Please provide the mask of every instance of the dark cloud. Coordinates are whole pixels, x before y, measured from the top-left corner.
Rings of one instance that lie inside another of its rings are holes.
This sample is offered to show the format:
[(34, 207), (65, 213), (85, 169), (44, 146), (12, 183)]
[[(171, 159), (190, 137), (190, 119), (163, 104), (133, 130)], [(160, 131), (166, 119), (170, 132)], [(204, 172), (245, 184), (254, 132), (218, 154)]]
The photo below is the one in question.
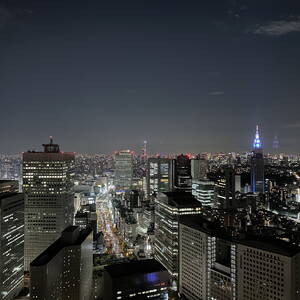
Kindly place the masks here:
[(11, 19), (13, 18), (13, 14), (12, 13), (6, 6), (2, 4), (2, 6), (0, 3), (0, 28), (1, 28), (8, 24)]
[[(2, 28), (3, 29), (4, 28), (8, 25), (16, 23), (20, 21), (23, 17), (32, 15), (33, 13), (32, 9), (29, 8), (25, 6), (23, 8), (23, 4), (22, 2), (22, 6), (19, 6), (17, 2), (4, 1), (3, 3), (0, 3), (0, 29)], [(26, 2), (23, 3), (26, 5)]]
[(298, 16), (299, 17), (294, 17), (287, 20), (282, 20), (272, 21), (268, 23), (260, 25), (257, 25), (257, 26), (253, 31), (254, 34), (262, 35), (275, 36), (281, 36), (289, 33), (296, 32), (300, 32), (300, 17)]

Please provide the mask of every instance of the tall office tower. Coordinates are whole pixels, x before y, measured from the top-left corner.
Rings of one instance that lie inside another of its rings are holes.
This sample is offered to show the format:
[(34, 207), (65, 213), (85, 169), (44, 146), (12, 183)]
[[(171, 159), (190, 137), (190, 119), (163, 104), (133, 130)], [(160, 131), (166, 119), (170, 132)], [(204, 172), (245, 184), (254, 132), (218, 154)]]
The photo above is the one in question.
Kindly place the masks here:
[(284, 299), (296, 300), (300, 300), (300, 279), (299, 275), (300, 261), (300, 248), (284, 241), (272, 238), (261, 238), (259, 239), (246, 239), (237, 243), (235, 255), (236, 267), (237, 272), (236, 291), (237, 295), (236, 299), (242, 300), (249, 299), (257, 299), (262, 300), (267, 299), (271, 299), (286, 300)]
[(93, 235), (91, 227), (83, 230), (76, 226), (69, 226), (61, 233), (61, 237), (58, 239), (36, 258), (30, 263), (30, 281), (31, 279), (30, 295), (31, 299), (46, 300), (63, 300), (67, 299), (78, 300), (90, 300), (91, 298), (93, 267)]
[(204, 159), (191, 159), (191, 175), (193, 180), (200, 180), (207, 179), (208, 165), (208, 161)]
[(251, 189), (253, 193), (264, 193), (265, 188), (264, 177), (264, 161), (262, 145), (260, 140), (258, 126), (256, 126), (256, 132), (254, 141), (253, 146), (253, 150), (251, 158)]
[(234, 297), (234, 281), (235, 265), (234, 260), (231, 260), (231, 252), (235, 249), (229, 238), (224, 235), (224, 228), (216, 228), (211, 222), (205, 221), (201, 217), (193, 218), (181, 218), (179, 228), (179, 293), (189, 299), (195, 300), (206, 299), (218, 299), (227, 300), (238, 299)]
[(190, 158), (186, 155), (180, 154), (182, 155), (177, 156), (177, 158), (172, 160), (172, 190), (174, 191), (178, 190), (178, 191), (182, 190), (183, 191), (191, 191), (192, 187), (191, 166), (191, 162)]
[(203, 206), (212, 206), (214, 201), (215, 191), (215, 186), (214, 182), (207, 179), (197, 180), (198, 179), (193, 179), (192, 184), (192, 193), (195, 198), (199, 201), (200, 201)]
[(200, 217), (194, 218), (189, 217), (181, 219), (179, 227), (179, 294), (191, 300), (210, 299), (237, 300), (256, 299), (260, 300), (271, 299), (283, 300), (287, 299), (300, 300), (299, 281), (300, 252), (300, 248), (290, 243), (273, 238), (248, 236), (234, 237), (222, 227)]
[(35, 258), (59, 237), (61, 232), (68, 226), (73, 224), (74, 212), (74, 194), (73, 189), (74, 153), (60, 152), (58, 144), (53, 144), (52, 137), (49, 144), (43, 144), (44, 152), (29, 152), (23, 153), (23, 189), (25, 197), (25, 271), (29, 270), (29, 264)]
[(166, 192), (170, 191), (171, 181), (170, 182), (171, 176), (171, 160), (167, 158), (163, 158), (157, 157), (155, 158), (149, 158), (148, 160), (146, 173), (147, 191), (147, 195), (148, 197), (154, 194), (155, 193), (156, 194), (160, 192)]
[(208, 299), (207, 294), (208, 270), (208, 244), (207, 233), (198, 229), (197, 224), (190, 223), (185, 220), (181, 220), (179, 226), (179, 271), (178, 282), (179, 294), (191, 300), (197, 300)]
[(119, 299), (146, 299), (167, 300), (168, 298), (169, 275), (167, 270), (158, 262), (151, 259), (152, 260), (131, 261), (133, 262), (115, 264), (104, 267), (104, 274), (103, 278), (104, 284), (104, 300)]
[(117, 190), (126, 190), (130, 189), (132, 185), (133, 171), (133, 155), (132, 151), (128, 150), (124, 150), (117, 152), (115, 155), (115, 171), (114, 186), (115, 184)]
[(233, 168), (231, 167), (226, 167), (224, 172), (224, 176), (223, 176), (217, 180), (215, 192), (216, 192), (215, 196), (216, 204), (219, 208), (228, 209), (234, 208), (235, 203), (236, 181), (236, 176)]
[(18, 181), (13, 181), (1, 180), (0, 183), (0, 257), (0, 299), (7, 300), (13, 299), (20, 292), (23, 283), (24, 263), (24, 198), (23, 194), (17, 192), (18, 190)]
[(155, 204), (155, 230), (154, 253), (155, 259), (162, 263), (166, 268), (174, 279), (176, 279), (178, 272), (178, 228), (179, 218), (184, 215), (189, 215), (200, 214), (202, 205), (189, 193), (182, 191), (180, 192), (175, 192), (160, 193)]
[(143, 146), (141, 150), (141, 156), (143, 161), (146, 161), (147, 157), (147, 142), (146, 139), (143, 143)]

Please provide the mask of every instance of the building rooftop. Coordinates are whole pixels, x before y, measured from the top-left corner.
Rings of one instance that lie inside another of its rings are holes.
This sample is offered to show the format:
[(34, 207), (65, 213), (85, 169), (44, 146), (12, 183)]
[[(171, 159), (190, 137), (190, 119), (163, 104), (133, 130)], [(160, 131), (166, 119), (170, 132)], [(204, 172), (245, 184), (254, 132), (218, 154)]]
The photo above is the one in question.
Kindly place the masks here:
[(165, 267), (160, 264), (160, 263), (153, 259), (149, 259), (147, 260), (133, 261), (131, 262), (121, 263), (110, 265), (105, 267), (105, 271), (112, 277), (128, 277), (132, 275), (144, 274), (157, 272), (166, 271), (167, 271)]
[(269, 236), (249, 234), (242, 234), (236, 237), (232, 237), (228, 231), (223, 227), (214, 222), (208, 221), (199, 215), (197, 216), (181, 217), (180, 223), (187, 226), (211, 235), (223, 239), (228, 240), (234, 243), (239, 244), (258, 249), (275, 253), (281, 255), (290, 257), (295, 255), (300, 252), (300, 247), (293, 244), (287, 241), (282, 240), (275, 237)]
[(196, 215), (198, 216), (185, 216), (181, 217), (180, 222), (182, 224), (192, 228), (217, 237), (221, 237), (225, 239), (231, 239), (231, 237), (226, 231), (224, 227), (221, 227), (217, 224), (204, 218), (200, 215)]
[(0, 180), (0, 194), (5, 193), (14, 193), (18, 192), (18, 181), (14, 180)]
[(0, 193), (0, 200), (1, 204), (4, 200), (5, 203), (5, 200), (9, 200), (11, 197), (15, 197), (18, 196), (18, 200), (20, 198), (24, 198), (24, 197), (23, 193), (13, 192), (9, 193), (10, 192), (6, 193)]
[(247, 237), (243, 240), (239, 240), (238, 243), (246, 246), (255, 248), (266, 251), (275, 253), (280, 255), (292, 257), (293, 256), (300, 252), (300, 247), (297, 246), (289, 242), (281, 240), (277, 238), (267, 237), (260, 237), (253, 236), (255, 237)]
[(36, 267), (44, 265), (51, 261), (64, 247), (70, 246), (75, 245), (73, 246), (79, 245), (86, 239), (88, 235), (92, 233), (92, 228), (88, 228), (81, 230), (80, 231), (78, 226), (69, 226), (62, 232), (62, 236), (53, 243), (43, 252), (36, 258), (30, 263), (30, 266)]
[(175, 191), (177, 192), (168, 192), (160, 193), (158, 197), (158, 200), (165, 199), (167, 200), (167, 204), (171, 206), (178, 207), (200, 207), (202, 206), (200, 202), (193, 196), (191, 192)]

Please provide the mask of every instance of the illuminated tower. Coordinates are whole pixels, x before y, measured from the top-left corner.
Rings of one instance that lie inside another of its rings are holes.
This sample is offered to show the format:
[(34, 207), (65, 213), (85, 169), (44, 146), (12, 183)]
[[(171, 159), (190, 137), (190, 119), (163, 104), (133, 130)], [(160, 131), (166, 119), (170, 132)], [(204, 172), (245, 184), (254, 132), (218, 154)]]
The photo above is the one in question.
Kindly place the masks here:
[(251, 189), (253, 193), (264, 193), (264, 162), (262, 145), (259, 134), (258, 126), (256, 126), (256, 131), (255, 138), (253, 144), (253, 149), (251, 159)]
[(147, 142), (145, 139), (144, 144), (144, 148), (143, 146), (144, 154), (145, 158), (147, 155)]
[(146, 162), (147, 160), (147, 141), (145, 141), (147, 140), (143, 141), (143, 145), (141, 149), (141, 157), (142, 161)]

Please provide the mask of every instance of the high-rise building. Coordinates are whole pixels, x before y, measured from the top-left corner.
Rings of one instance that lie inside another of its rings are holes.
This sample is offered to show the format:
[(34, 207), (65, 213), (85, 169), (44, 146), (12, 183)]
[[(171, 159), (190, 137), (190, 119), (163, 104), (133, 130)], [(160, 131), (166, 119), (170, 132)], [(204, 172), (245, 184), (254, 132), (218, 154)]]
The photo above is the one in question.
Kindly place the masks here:
[(169, 272), (172, 277), (176, 278), (178, 274), (178, 230), (179, 218), (184, 215), (189, 215), (200, 214), (202, 206), (200, 202), (196, 200), (192, 194), (183, 191), (179, 192), (174, 192), (160, 193), (155, 202), (155, 231), (154, 254), (155, 259), (163, 264)]
[(0, 183), (0, 272), (0, 299), (8, 300), (14, 299), (20, 291), (23, 283), (24, 265), (24, 197), (22, 193), (17, 193), (18, 189), (18, 182), (16, 181), (1, 180)]
[(236, 274), (237, 278), (236, 283), (236, 299), (246, 300), (247, 299), (271, 299), (286, 300), (284, 299), (296, 300), (300, 300), (300, 279), (299, 275), (300, 261), (300, 248), (284, 241), (273, 238), (267, 238), (255, 239), (250, 238), (237, 242), (234, 261), (236, 262)]
[(179, 191), (186, 191), (190, 192), (192, 190), (192, 186), (191, 165), (191, 161), (188, 155), (184, 155), (182, 154), (178, 156), (177, 157), (177, 158), (172, 160), (172, 190), (174, 191), (178, 190)]
[(214, 229), (210, 222), (204, 222), (200, 216), (196, 218), (182, 218), (180, 222), (179, 229), (179, 293), (187, 298), (192, 300), (211, 299), (218, 299), (227, 300), (238, 299), (233, 297), (233, 283), (231, 279), (231, 274), (235, 271), (235, 267), (231, 266), (231, 253), (234, 249), (229, 240), (226, 240), (221, 229), (218, 231)]
[(224, 175), (220, 177), (217, 181), (216, 185), (215, 194), (216, 206), (220, 208), (227, 209), (235, 208), (234, 207), (235, 195), (236, 189), (235, 191), (236, 186), (235, 179), (236, 181), (235, 173), (233, 168), (228, 166), (229, 167), (226, 167), (224, 171)]
[(25, 270), (29, 270), (29, 264), (35, 258), (59, 237), (61, 232), (68, 226), (73, 224), (74, 212), (74, 196), (73, 187), (74, 165), (74, 153), (60, 152), (58, 144), (53, 144), (52, 137), (49, 144), (44, 144), (44, 152), (36, 152), (32, 151), (23, 153), (23, 189), (25, 197)]
[(253, 146), (253, 150), (251, 158), (251, 189), (253, 193), (264, 193), (265, 189), (264, 174), (264, 161), (262, 145), (259, 134), (258, 126), (256, 126), (256, 132), (254, 141)]
[(198, 179), (193, 179), (192, 184), (192, 193), (195, 198), (199, 201), (200, 201), (203, 206), (212, 206), (214, 201), (215, 193), (215, 186), (214, 182), (207, 179), (197, 180)]
[(114, 184), (117, 190), (126, 190), (130, 189), (132, 185), (133, 173), (133, 155), (132, 151), (128, 150), (120, 150), (122, 151), (118, 151), (115, 155), (115, 171)]
[(208, 165), (208, 161), (205, 159), (191, 159), (191, 175), (193, 180), (200, 180), (207, 179)]
[(142, 161), (146, 161), (147, 159), (147, 142), (146, 139), (143, 143), (143, 145), (141, 151), (141, 157)]
[(104, 300), (119, 299), (146, 299), (167, 300), (168, 298), (169, 275), (167, 270), (158, 262), (154, 260), (143, 260), (139, 261), (135, 261), (110, 265), (105, 267), (104, 272)]
[(256, 299), (260, 300), (271, 299), (283, 300), (287, 299), (294, 300), (300, 300), (299, 270), (300, 264), (300, 248), (290, 243), (271, 237), (259, 237), (249, 236), (233, 237), (222, 227), (200, 217), (194, 218), (189, 217), (181, 219), (179, 227), (179, 291), (180, 295), (192, 300), (210, 299), (237, 300)]
[(146, 178), (147, 184), (147, 195), (148, 197), (154, 194), (158, 194), (160, 192), (166, 192), (170, 191), (171, 181), (170, 182), (171, 176), (171, 160), (167, 158), (155, 157), (157, 158), (149, 158), (147, 164)]
[(69, 226), (62, 232), (61, 237), (52, 244), (36, 258), (30, 263), (30, 281), (31, 279), (30, 295), (31, 299), (44, 300), (63, 300), (67, 299), (78, 300), (91, 300), (93, 268), (93, 234), (91, 228), (80, 230), (79, 226)]

